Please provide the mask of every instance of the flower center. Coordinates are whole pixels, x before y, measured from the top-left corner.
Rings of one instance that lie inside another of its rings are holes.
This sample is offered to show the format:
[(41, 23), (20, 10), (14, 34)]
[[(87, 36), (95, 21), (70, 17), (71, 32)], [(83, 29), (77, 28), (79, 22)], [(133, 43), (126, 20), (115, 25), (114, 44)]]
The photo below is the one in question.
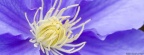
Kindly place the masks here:
[[(88, 20), (77, 26), (73, 26), (77, 23), (82, 19), (80, 18), (76, 20), (78, 14), (80, 10), (80, 7), (76, 4), (69, 6), (65, 8), (62, 8), (60, 11), (59, 8), (60, 6), (62, 1), (60, 0), (59, 1), (57, 8), (55, 8), (56, 5), (58, 1), (56, 0), (55, 1), (52, 8), (51, 7), (44, 17), (43, 13), (44, 1), (42, 0), (42, 7), (38, 8), (34, 16), (33, 21), (31, 24), (29, 20), (28, 21), (27, 13), (25, 13), (26, 20), (27, 20), (31, 28), (30, 32), (34, 35), (34, 39), (31, 39), (30, 42), (34, 43), (34, 47), (36, 47), (40, 46), (41, 50), (48, 55), (51, 53), (55, 55), (64, 55), (58, 51), (61, 51), (67, 53), (73, 53), (80, 50), (85, 44), (87, 42), (83, 42), (78, 44), (70, 44), (74, 41), (77, 40), (83, 31), (84, 29), (84, 25), (91, 20)], [(74, 7), (75, 7), (78, 6), (78, 8), (76, 14), (72, 20), (67, 19), (71, 16), (62, 16), (63, 12), (68, 9)], [(74, 35), (73, 34), (73, 30), (78, 29), (76, 28), (80, 28), (81, 26), (81, 29), (78, 34)], [(40, 15), (38, 16), (40, 16), (36, 22), (37, 18), (38, 12), (40, 12)], [(67, 47), (69, 48), (66, 48)]]
[(57, 45), (61, 45), (65, 40), (66, 39), (68, 39), (66, 35), (64, 34), (66, 34), (65, 31), (66, 31), (62, 24), (58, 19), (59, 18), (53, 17), (51, 17), (51, 18), (40, 24), (39, 25), (38, 29), (37, 27), (36, 36), (37, 42), (42, 44), (44, 48), (45, 47), (49, 47), (47, 48), (54, 47)]

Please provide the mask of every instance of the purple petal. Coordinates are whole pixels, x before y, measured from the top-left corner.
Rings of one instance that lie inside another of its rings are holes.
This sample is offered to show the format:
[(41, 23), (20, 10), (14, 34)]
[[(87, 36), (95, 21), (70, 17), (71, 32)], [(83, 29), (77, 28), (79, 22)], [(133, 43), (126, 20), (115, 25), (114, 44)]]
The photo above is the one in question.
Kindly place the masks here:
[[(28, 36), (32, 36), (30, 35), (31, 33), (29, 32), (30, 28), (28, 24), (24, 15), (25, 12), (27, 12), (29, 17), (30, 22), (31, 21), (33, 17), (33, 15), (38, 7), (42, 5), (40, 3), (42, 2), (39, 0), (34, 1), (32, 0), (22, 0), (24, 1), (18, 0), (12, 0), (14, 1), (8, 0), (1, 0), (0, 3), (0, 21), (1, 25), (0, 28), (4, 30), (1, 30), (0, 33), (1, 34), (9, 32), (7, 33), (13, 33), (11, 34), (16, 35), (20, 33), (24, 33), (22, 34), (26, 39)], [(48, 1), (50, 0), (46, 0)]]
[(89, 2), (85, 1), (81, 2), (81, 11), (79, 15), (79, 17), (81, 17), (84, 19), (80, 22), (82, 22), (90, 18), (92, 18), (91, 22), (90, 22), (86, 25), (86, 29), (90, 29), (95, 28), (98, 33), (99, 34), (103, 36), (108, 36), (106, 35), (111, 34), (118, 31), (128, 30), (134, 28), (134, 29), (138, 29), (143, 25), (144, 19), (144, 10), (143, 12), (144, 8), (144, 5), (143, 0), (109, 0), (111, 1), (103, 0), (94, 0), (92, 1), (87, 1)]
[[(9, 26), (11, 27), (7, 29), (12, 30), (14, 30), (19, 32), (23, 32), (23, 35), (25, 32), (25, 34), (29, 33), (29, 29), (28, 31), (29, 27), (27, 21), (26, 21), (24, 16), (24, 12), (28, 10), (27, 9), (25, 5), (26, 4), (22, 2), (24, 1), (18, 0), (12, 0), (14, 1), (10, 0), (1, 0), (0, 3), (0, 22), (4, 23), (2, 24), (3, 26), (0, 26), (0, 28), (6, 28), (4, 27), (7, 25), (5, 25), (3, 24), (7, 24), (8, 27)], [(12, 31), (8, 31), (10, 33), (15, 34), (17, 34)], [(1, 31), (1, 35), (2, 33), (4, 31)], [(7, 30), (5, 29), (5, 33)]]
[[(81, 0), (62, 0), (62, 4), (60, 8), (60, 9), (65, 8), (71, 5), (78, 4), (80, 4)], [(73, 18), (77, 10), (77, 7), (72, 7), (74, 8), (70, 8), (65, 11), (63, 15), (67, 15), (72, 17), (70, 18)]]
[(41, 5), (40, 1), (41, 3), (41, 0), (25, 0), (24, 2), (27, 8), (31, 10), (38, 9)]
[[(99, 13), (104, 11), (107, 7), (114, 5), (116, 5), (114, 4), (120, 1), (112, 0), (90, 0), (92, 1), (88, 0), (90, 1), (86, 0), (83, 0), (80, 4), (81, 9), (79, 14), (80, 15), (78, 16), (83, 18), (83, 21), (91, 18), (94, 19), (99, 19)], [(112, 7), (114, 8), (110, 10), (117, 9), (117, 7)], [(104, 17), (104, 12), (101, 16), (103, 15)], [(120, 2), (122, 3), (121, 0)], [(94, 16), (96, 17), (91, 17)], [(107, 12), (108, 12), (108, 11), (107, 10)]]
[(36, 55), (40, 55), (39, 48), (35, 48), (32, 43), (30, 43), (28, 39), (24, 40), (21, 36), (21, 35), (14, 36), (8, 33), (7, 33), (0, 35), (0, 48), (1, 50), (0, 51), (1, 55), (31, 55), (35, 54)]
[(78, 52), (74, 52), (76, 53), (67, 54), (69, 53), (63, 53), (61, 54), (68, 55), (82, 55)]
[(83, 33), (80, 38), (76, 41), (76, 42), (80, 43), (78, 42), (86, 41), (87, 43), (83, 49), (81, 51), (80, 49), (80, 54), (89, 55), (126, 55), (128, 53), (143, 53), (144, 51), (143, 42), (144, 44), (144, 32), (143, 32), (139, 30), (127, 30), (129, 31), (125, 31), (117, 32), (108, 36), (104, 41), (94, 38), (96, 37), (92, 35), (94, 34), (90, 32), (92, 31), (87, 32), (89, 31)]

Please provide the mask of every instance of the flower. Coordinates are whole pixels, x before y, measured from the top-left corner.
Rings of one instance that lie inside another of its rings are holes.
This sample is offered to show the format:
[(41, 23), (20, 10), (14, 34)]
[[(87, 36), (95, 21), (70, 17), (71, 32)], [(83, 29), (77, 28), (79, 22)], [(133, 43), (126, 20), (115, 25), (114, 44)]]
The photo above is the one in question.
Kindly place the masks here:
[[(89, 45), (93, 47), (94, 46), (100, 45), (98, 44), (103, 43), (102, 40), (106, 40), (105, 41), (108, 39), (105, 39), (107, 35), (111, 34), (115, 36), (119, 36), (119, 34), (116, 34), (113, 32), (125, 30), (133, 28), (138, 29), (143, 23), (143, 15), (140, 15), (144, 13), (142, 10), (144, 10), (143, 9), (141, 0), (132, 0), (128, 2), (129, 1), (120, 0), (122, 1), (112, 1), (114, 0), (106, 1), (97, 1), (99, 0), (87, 1), (84, 0), (80, 1), (67, 1), (63, 0), (62, 7), (59, 8), (62, 8), (68, 5), (78, 3), (80, 6), (81, 7), (80, 14), (78, 14), (78, 17), (82, 17), (82, 19), (81, 20), (77, 18), (76, 19), (76, 24), (77, 22), (79, 23), (75, 25), (80, 25), (83, 27), (84, 24), (86, 26), (85, 29), (81, 28), (85, 31), (84, 32), (92, 31), (90, 32), (93, 33), (94, 37), (98, 37), (99, 38), (101, 42), (97, 44), (89, 41), (93, 40), (90, 38), (87, 39), (89, 44), (85, 45), (87, 46), (83, 48), (85, 49), (80, 50), (85, 44), (86, 43), (80, 40), (85, 40), (85, 36), (89, 36), (90, 35), (82, 34), (78, 40), (73, 43), (76, 44), (82, 43), (80, 47), (75, 50), (74, 49), (66, 51), (62, 50), (63, 49), (61, 46), (61, 49), (55, 47), (51, 49), (52, 51), (47, 50), (47, 48), (51, 48), (48, 46), (44, 44), (50, 44), (48, 43), (43, 43), (47, 41), (45, 41), (41, 39), (43, 34), (43, 31), (46, 30), (43, 25), (48, 23), (44, 21), (48, 21), (51, 23), (55, 24), (55, 27), (59, 27), (61, 30), (56, 33), (57, 36), (60, 33), (58, 32), (65, 33), (65, 31), (69, 31), (68, 28), (63, 28), (63, 25), (65, 25), (68, 23), (73, 23), (73, 21), (71, 21), (75, 15), (76, 11), (79, 10), (79, 6), (77, 9), (77, 10), (74, 8), (67, 11), (62, 15), (71, 15), (70, 20), (70, 22), (64, 23), (57, 20), (56, 19), (57, 23), (53, 21), (49, 21), (53, 19), (54, 21), (56, 17), (60, 17), (59, 16), (55, 16), (53, 17), (41, 19), (42, 16), (45, 15), (49, 17), (46, 13), (48, 9), (50, 10), (52, 5), (54, 9), (55, 6), (52, 4), (57, 4), (52, 1), (48, 0), (46, 0), (41, 4), (47, 4), (43, 6), (38, 2), (42, 2), (41, 1), (37, 1), (31, 0), (31, 2), (28, 1), (30, 0), (19, 1), (21, 0), (16, 0), (10, 1), (6, 0), (2, 0), (1, 2), (0, 0), (0, 13), (1, 17), (0, 22), (2, 26), (0, 26), (0, 27), (2, 30), (0, 33), (0, 39), (1, 43), (0, 48), (4, 51), (0, 51), (2, 54), (3, 55), (12, 55), (10, 54), (19, 55), (25, 54), (28, 55), (33, 55), (34, 52), (35, 54), (39, 55), (44, 53), (51, 54), (65, 54), (71, 52), (75, 54), (76, 55), (85, 53), (86, 54), (90, 54), (92, 55), (94, 53), (88, 53), (92, 51), (86, 48), (92, 48), (86, 45)], [(131, 33), (132, 37), (136, 37), (133, 35), (137, 35), (137, 33), (143, 36), (143, 32), (138, 31), (134, 31), (134, 34), (132, 34)], [(55, 39), (52, 43), (56, 44), (57, 45), (63, 45), (62, 43), (58, 43)], [(124, 34), (128, 32), (129, 34), (129, 31), (123, 31), (124, 35), (129, 36), (128, 34)], [(61, 38), (70, 39), (72, 39), (64, 36), (60, 36)], [(34, 35), (33, 37), (28, 30), (32, 29), (31, 31)], [(73, 32), (75, 34), (77, 34), (77, 33), (79, 29), (71, 32)], [(34, 48), (32, 43), (29, 42), (29, 40), (34, 43), (34, 46), (38, 48)], [(30, 25), (30, 29), (26, 21), (26, 18)], [(97, 38), (93, 38), (94, 40), (92, 41), (97, 42)], [(90, 17), (92, 20), (88, 23), (87, 24), (87, 20), (89, 21)], [(129, 10), (135, 13), (128, 12), (124, 12)], [(69, 45), (70, 47), (74, 47), (74, 45)], [(95, 49), (94, 54), (97, 54), (96, 50)], [(136, 21), (136, 24), (134, 24), (133, 23), (133, 21)], [(46, 38), (51, 37), (49, 34)], [(40, 21), (36, 19), (40, 17)], [(40, 37), (39, 40), (37, 40), (37, 37)], [(40, 52), (39, 53), (40, 47), (42, 52)], [(123, 15), (121, 14), (127, 14), (127, 16)], [(108, 23), (111, 24), (107, 26), (107, 22)], [(139, 39), (137, 39), (135, 42), (139, 41)], [(59, 40), (64, 41), (64, 39), (61, 39)], [(99, 15), (101, 14), (105, 15), (103, 16)], [(51, 26), (51, 24), (46, 25), (49, 26)], [(111, 44), (107, 44), (108, 47)], [(102, 51), (98, 53), (104, 53)], [(58, 13), (61, 15), (62, 12)], [(131, 17), (130, 16), (130, 15), (135, 15)], [(73, 25), (74, 24), (67, 24), (69, 25)], [(130, 25), (129, 27), (129, 24), (133, 24), (134, 25)], [(28, 39), (30, 38), (34, 38), (35, 39)], [(121, 5), (124, 3), (125, 3), (125, 5)], [(138, 9), (135, 9), (135, 5), (136, 7)], [(114, 11), (112, 13), (112, 10), (116, 10)], [(51, 19), (49, 20), (46, 20), (44, 19)], [(75, 39), (71, 41), (73, 41), (77, 39), (78, 38)], [(108, 41), (105, 43), (109, 43), (109, 41)], [(37, 13), (34, 12), (37, 10)], [(36, 16), (32, 15), (35, 14), (36, 14)], [(82, 26), (81, 23), (84, 23)], [(55, 50), (59, 50), (60, 51), (55, 51)], [(136, 11), (140, 11), (139, 13)], [(50, 13), (48, 14), (52, 14), (54, 13)], [(106, 29), (105, 27), (106, 25), (107, 27)], [(55, 29), (57, 28), (51, 27)], [(80, 32), (79, 34), (81, 34), (81, 30)], [(113, 39), (115, 38), (111, 38), (109, 39)], [(52, 47), (55, 45), (51, 45)], [(77, 6), (78, 5), (75, 5), (73, 6)], [(127, 45), (127, 42), (126, 44), (123, 45)], [(111, 48), (110, 46), (108, 49)], [(111, 13), (111, 14), (109, 13), (110, 11)], [(64, 17), (65, 18), (69, 16)], [(69, 32), (68, 32), (66, 33), (71, 33)], [(42, 35), (40, 34), (41, 32), (42, 34)], [(126, 38), (125, 38), (123, 39), (128, 39)], [(116, 42), (114, 41), (113, 41), (111, 42)], [(138, 49), (136, 48), (135, 48), (133, 49)], [(49, 4), (46, 3), (48, 2)], [(97, 2), (99, 3), (94, 3)], [(41, 7), (43, 8), (38, 8)], [(55, 12), (57, 11), (56, 9)], [(40, 13), (43, 12), (45, 13)], [(25, 12), (25, 17), (24, 15)], [(35, 17), (34, 19), (32, 18)], [(118, 19), (113, 19), (116, 18)], [(124, 19), (127, 18), (129, 19)], [(94, 24), (96, 25), (91, 25)], [(39, 28), (34, 28), (37, 27)], [(98, 34), (100, 35), (95, 35)], [(75, 52), (78, 51), (80, 52)], [(37, 14), (38, 12), (38, 16)], [(42, 24), (41, 22), (42, 20)], [(86, 20), (86, 24), (85, 22)], [(42, 27), (42, 31), (41, 29)]]

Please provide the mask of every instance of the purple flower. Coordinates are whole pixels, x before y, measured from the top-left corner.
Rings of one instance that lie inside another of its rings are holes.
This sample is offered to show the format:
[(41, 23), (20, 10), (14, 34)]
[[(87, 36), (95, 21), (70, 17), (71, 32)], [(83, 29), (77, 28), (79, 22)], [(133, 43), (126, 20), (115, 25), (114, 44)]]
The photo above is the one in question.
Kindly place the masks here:
[(69, 1), (63, 0), (61, 4), (61, 0), (56, 1), (44, 0), (45, 1), (37, 0), (22, 0), (24, 1), (18, 0), (1, 0), (0, 3), (0, 20), (1, 26), (0, 25), (1, 30), (0, 33), (0, 47), (2, 55), (28, 55), (59, 54), (63, 54), (68, 55), (66, 54), (79, 55), (107, 55), (105, 54), (112, 55), (118, 55), (118, 54), (122, 55), (134, 53), (139, 53), (139, 54), (144, 52), (144, 47), (142, 47), (143, 40), (144, 34), (142, 31), (136, 30), (134, 29), (138, 29), (143, 25), (144, 17), (142, 14), (144, 13), (144, 9), (142, 0), (126, 0), (128, 1), (120, 0), (116, 1), (112, 0), (106, 1), (108, 0), (77, 0)]

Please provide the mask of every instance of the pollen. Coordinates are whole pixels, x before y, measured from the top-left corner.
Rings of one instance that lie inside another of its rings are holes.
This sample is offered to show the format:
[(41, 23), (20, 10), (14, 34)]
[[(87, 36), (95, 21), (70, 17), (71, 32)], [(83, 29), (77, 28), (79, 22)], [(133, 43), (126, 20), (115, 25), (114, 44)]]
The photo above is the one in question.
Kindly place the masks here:
[[(75, 25), (83, 18), (77, 18), (78, 14), (80, 10), (80, 6), (77, 4), (71, 5), (65, 8), (63, 8), (59, 10), (60, 6), (61, 6), (62, 0), (55, 0), (54, 4), (53, 5), (49, 10), (50, 11), (47, 11), (46, 15), (43, 15), (44, 2), (45, 1), (41, 0), (42, 4), (42, 6), (38, 8), (34, 15), (33, 20), (33, 22), (31, 23), (28, 17), (27, 13), (25, 13), (26, 20), (27, 20), (31, 28), (30, 32), (33, 34), (34, 38), (29, 40), (31, 41), (30, 42), (34, 43), (34, 47), (36, 47), (40, 46), (41, 49), (43, 53), (46, 53), (46, 55), (52, 54), (55, 55), (64, 55), (60, 52), (71, 53), (73, 53), (78, 51), (83, 48), (86, 43), (87, 42), (82, 42), (78, 44), (72, 44), (73, 41), (77, 40), (83, 31), (84, 29), (85, 24), (89, 22), (90, 20), (90, 19), (78, 25)], [(74, 17), (72, 18), (74, 19), (70, 19), (70, 16), (63, 16), (64, 11), (68, 9), (73, 8), (73, 7), (77, 7), (77, 11)], [(78, 33), (74, 35), (73, 33), (73, 29), (74, 30), (78, 28), (82, 28), (81, 29)], [(37, 17), (37, 16), (39, 16), (38, 20)]]

